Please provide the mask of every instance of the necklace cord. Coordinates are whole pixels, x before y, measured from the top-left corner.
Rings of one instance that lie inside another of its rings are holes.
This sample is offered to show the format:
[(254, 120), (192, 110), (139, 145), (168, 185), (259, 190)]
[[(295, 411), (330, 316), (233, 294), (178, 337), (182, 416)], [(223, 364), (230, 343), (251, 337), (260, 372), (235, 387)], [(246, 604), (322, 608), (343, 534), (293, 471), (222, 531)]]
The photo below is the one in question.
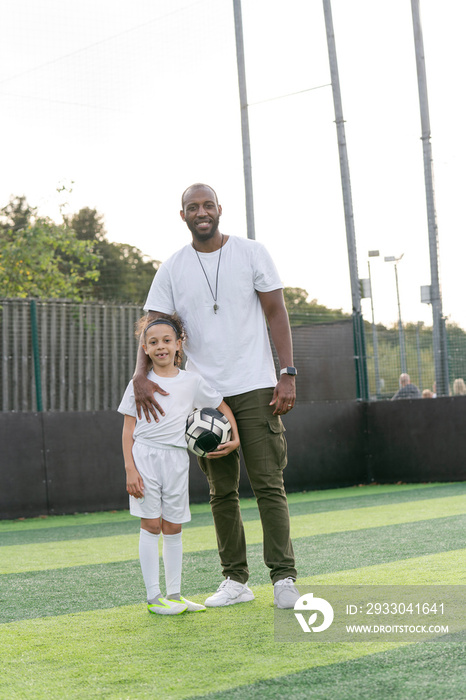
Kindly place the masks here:
[(213, 292), (212, 287), (209, 280), (205, 269), (203, 265), (200, 257), (198, 252), (196, 248), (194, 248), (198, 260), (205, 277), (211, 293), (212, 297), (214, 301), (214, 311), (217, 312), (218, 283), (219, 271), (222, 251), (223, 247), (224, 239), (224, 234), (222, 234), (222, 239), (220, 249), (219, 257), (217, 265), (216, 275), (215, 296)]

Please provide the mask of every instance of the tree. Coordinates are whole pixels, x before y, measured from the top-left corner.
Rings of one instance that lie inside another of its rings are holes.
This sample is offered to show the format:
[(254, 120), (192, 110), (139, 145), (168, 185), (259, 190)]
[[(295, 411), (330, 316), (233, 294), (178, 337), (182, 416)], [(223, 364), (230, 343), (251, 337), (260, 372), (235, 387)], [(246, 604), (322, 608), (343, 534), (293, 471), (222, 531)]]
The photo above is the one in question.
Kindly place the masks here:
[(71, 298), (77, 300), (81, 300), (80, 289), (84, 281), (95, 279), (97, 275), (96, 268), (98, 259), (88, 242), (78, 240), (74, 232), (64, 223), (58, 226), (50, 218), (37, 216), (36, 209), (30, 207), (24, 197), (13, 198), (8, 205), (2, 209), (2, 220), (0, 224), (0, 296), (6, 297)]
[(290, 321), (292, 325), (317, 323), (351, 319), (350, 314), (346, 314), (340, 309), (331, 309), (321, 304), (315, 299), (308, 301), (308, 292), (304, 289), (300, 288), (284, 287), (284, 294), (285, 303), (290, 317)]
[(79, 240), (96, 241), (101, 241), (106, 238), (106, 234), (103, 215), (99, 214), (96, 209), (86, 207), (81, 209), (75, 214), (71, 216), (65, 217), (66, 223), (75, 231), (76, 235)]
[(87, 298), (105, 301), (142, 304), (146, 298), (151, 283), (160, 263), (143, 254), (139, 249), (129, 244), (115, 243), (107, 241), (103, 216), (94, 209), (84, 208), (72, 216), (67, 218), (67, 222), (75, 232), (78, 239), (87, 241), (93, 244), (93, 250), (99, 257), (98, 270), (99, 274), (97, 279), (83, 283), (83, 293)]
[(96, 244), (95, 249), (99, 256), (99, 279), (93, 282), (89, 291), (93, 299), (127, 303), (143, 304), (159, 264), (146, 256), (137, 248), (127, 244), (111, 243), (106, 240), (102, 240)]
[(37, 209), (32, 207), (28, 204), (25, 196), (12, 197), (7, 205), (0, 210), (0, 235), (6, 235), (27, 227), (32, 219), (37, 213)]

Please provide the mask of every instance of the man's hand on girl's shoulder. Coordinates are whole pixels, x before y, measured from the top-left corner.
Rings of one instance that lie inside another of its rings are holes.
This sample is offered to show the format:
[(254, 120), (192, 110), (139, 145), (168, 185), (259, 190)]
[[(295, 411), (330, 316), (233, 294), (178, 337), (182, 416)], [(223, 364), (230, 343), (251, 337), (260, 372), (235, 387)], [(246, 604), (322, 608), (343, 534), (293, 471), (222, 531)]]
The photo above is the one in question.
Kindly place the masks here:
[(133, 377), (133, 387), (137, 413), (140, 420), (143, 412), (147, 422), (151, 422), (151, 414), (157, 423), (159, 420), (158, 414), (164, 416), (165, 414), (163, 410), (155, 399), (154, 393), (159, 393), (163, 395), (168, 395), (168, 392), (164, 391), (158, 384), (152, 381), (145, 375), (135, 374)]

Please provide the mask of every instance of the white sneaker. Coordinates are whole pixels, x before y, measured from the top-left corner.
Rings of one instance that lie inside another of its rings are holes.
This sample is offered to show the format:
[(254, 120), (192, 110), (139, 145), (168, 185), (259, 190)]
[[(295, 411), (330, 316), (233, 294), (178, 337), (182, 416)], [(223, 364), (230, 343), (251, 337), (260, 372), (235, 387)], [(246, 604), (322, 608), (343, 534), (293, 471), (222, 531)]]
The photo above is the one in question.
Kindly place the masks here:
[(204, 605), (193, 602), (186, 599), (182, 596), (181, 597), (181, 602), (187, 605), (186, 612), (196, 612), (205, 611), (206, 607)]
[(289, 609), (294, 608), (296, 601), (300, 598), (300, 594), (294, 584), (294, 580), (290, 577), (285, 578), (274, 583), (274, 604), (281, 609)]
[(232, 580), (228, 577), (219, 587), (216, 593), (205, 600), (205, 605), (209, 607), (221, 607), (254, 600), (254, 594), (248, 586)]
[(169, 600), (160, 596), (154, 603), (148, 603), (148, 609), (150, 613), (154, 613), (164, 615), (176, 615), (182, 613), (187, 610), (187, 604), (181, 601)]

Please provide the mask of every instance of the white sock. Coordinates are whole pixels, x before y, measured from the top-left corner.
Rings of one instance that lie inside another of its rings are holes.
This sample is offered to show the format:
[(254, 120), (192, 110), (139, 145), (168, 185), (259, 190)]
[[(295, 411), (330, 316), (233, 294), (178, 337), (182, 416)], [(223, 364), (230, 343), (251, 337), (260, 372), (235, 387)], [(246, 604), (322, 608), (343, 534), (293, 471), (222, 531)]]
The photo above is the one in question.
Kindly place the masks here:
[(159, 571), (159, 561), (158, 542), (160, 535), (151, 533), (141, 528), (140, 530), (139, 551), (140, 564), (147, 593), (147, 601), (151, 602), (160, 596)]
[(163, 558), (165, 571), (165, 575), (167, 598), (176, 595), (180, 596), (181, 586), (182, 558), (183, 549), (182, 548), (182, 532), (176, 534), (163, 536)]

